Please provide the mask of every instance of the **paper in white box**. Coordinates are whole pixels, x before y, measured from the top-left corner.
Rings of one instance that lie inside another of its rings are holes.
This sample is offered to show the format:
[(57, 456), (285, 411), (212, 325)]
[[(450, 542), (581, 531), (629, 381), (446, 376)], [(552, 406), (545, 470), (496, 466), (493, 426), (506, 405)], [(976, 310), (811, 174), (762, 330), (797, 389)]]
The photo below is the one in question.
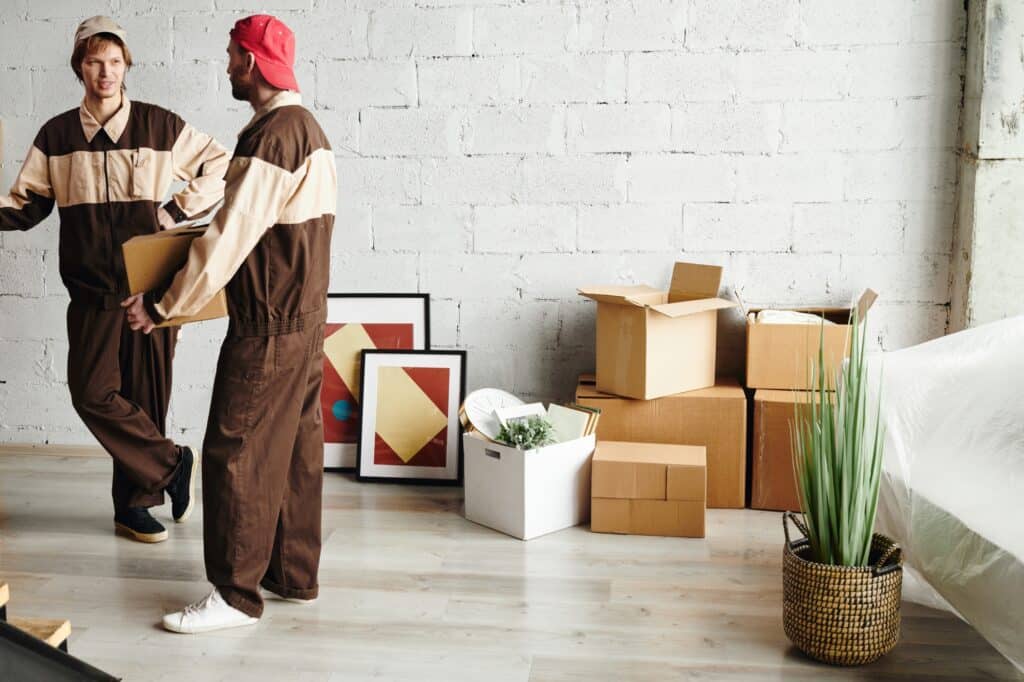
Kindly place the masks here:
[(465, 513), (466, 519), (521, 539), (526, 540), (587, 522), (590, 514), (590, 482), (591, 460), (596, 444), (594, 435), (527, 451), (492, 442), (475, 433), (465, 433), (464, 437), (464, 469)]

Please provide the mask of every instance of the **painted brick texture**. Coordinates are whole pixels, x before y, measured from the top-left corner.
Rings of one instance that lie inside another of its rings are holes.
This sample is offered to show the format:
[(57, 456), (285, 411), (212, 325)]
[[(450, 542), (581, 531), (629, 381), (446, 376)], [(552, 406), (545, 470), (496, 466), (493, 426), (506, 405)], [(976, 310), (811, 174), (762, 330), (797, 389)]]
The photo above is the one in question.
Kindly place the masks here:
[[(577, 373), (593, 367), (593, 304), (577, 299), (576, 287), (596, 283), (666, 283), (673, 260), (686, 259), (725, 265), (724, 294), (751, 305), (843, 303), (867, 285), (882, 293), (874, 317), (876, 343), (891, 350), (943, 334), (947, 323), (965, 16), (962, 0), (388, 0), (278, 0), (260, 5), (295, 28), (302, 95), (330, 135), (339, 168), (339, 208), (331, 273), (335, 291), (424, 291), (433, 295), (433, 337), (439, 345), (469, 349), (469, 386), (497, 385), (531, 398), (567, 398)], [(251, 112), (232, 98), (225, 74), (227, 31), (252, 3), (229, 0), (13, 1), (0, 21), (0, 118), (3, 124), (2, 181), (8, 188), (37, 130), (51, 116), (78, 105), (82, 92), (66, 62), (76, 21), (95, 13), (111, 13), (127, 27), (136, 65), (128, 76), (129, 96), (171, 108), (230, 147)], [(66, 296), (57, 272), (56, 216), (30, 232), (0, 234), (0, 442), (91, 443), (70, 406), (64, 381)], [(200, 443), (223, 321), (186, 327), (176, 360), (171, 426), (175, 438)], [(720, 370), (735, 373), (742, 369), (742, 316), (736, 311), (723, 318)]]

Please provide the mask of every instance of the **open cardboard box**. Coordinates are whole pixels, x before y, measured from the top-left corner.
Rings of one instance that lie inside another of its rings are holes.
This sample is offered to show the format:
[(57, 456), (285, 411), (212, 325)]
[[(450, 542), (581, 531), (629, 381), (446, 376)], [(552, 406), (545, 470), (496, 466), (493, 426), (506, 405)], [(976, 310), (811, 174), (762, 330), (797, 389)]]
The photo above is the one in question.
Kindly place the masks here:
[[(152, 291), (168, 285), (179, 269), (187, 262), (189, 249), (193, 240), (206, 232), (207, 225), (194, 227), (176, 228), (134, 237), (123, 243), (122, 247), (129, 288), (132, 295)], [(167, 320), (155, 326), (166, 327), (229, 316), (226, 297), (223, 289), (201, 310), (195, 315)]]
[[(848, 337), (851, 328), (849, 324), (851, 308), (833, 307), (783, 308), (814, 315), (834, 323), (830, 325), (806, 324), (781, 324), (757, 322), (756, 317), (761, 308), (751, 308), (747, 313), (747, 358), (746, 387), (761, 389), (807, 389), (812, 387), (819, 358), (819, 342), (824, 344), (824, 369), (828, 381), (833, 381), (836, 373), (849, 351)], [(858, 315), (861, 321), (878, 296), (874, 291), (867, 289), (857, 302)]]
[(722, 267), (679, 262), (674, 267), (669, 291), (659, 290), (646, 285), (586, 287), (578, 290), (579, 294), (597, 302), (596, 378), (598, 391), (639, 399), (648, 399), (713, 386), (715, 382), (717, 311), (738, 304), (717, 297), (722, 273)]

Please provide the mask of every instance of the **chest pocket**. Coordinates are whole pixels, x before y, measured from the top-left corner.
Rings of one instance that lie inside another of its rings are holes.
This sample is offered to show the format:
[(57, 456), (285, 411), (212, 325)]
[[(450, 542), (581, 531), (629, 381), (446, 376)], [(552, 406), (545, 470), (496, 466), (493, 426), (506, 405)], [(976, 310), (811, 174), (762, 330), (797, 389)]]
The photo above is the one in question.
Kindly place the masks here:
[(102, 153), (88, 152), (75, 152), (69, 155), (51, 158), (49, 167), (56, 204), (61, 207), (72, 205), (90, 203), (100, 203), (105, 201), (106, 187)]
[(157, 155), (153, 149), (145, 148), (140, 148), (131, 152), (130, 158), (131, 164), (130, 172), (129, 191), (132, 199), (157, 201), (160, 197), (157, 190), (157, 181), (159, 173)]

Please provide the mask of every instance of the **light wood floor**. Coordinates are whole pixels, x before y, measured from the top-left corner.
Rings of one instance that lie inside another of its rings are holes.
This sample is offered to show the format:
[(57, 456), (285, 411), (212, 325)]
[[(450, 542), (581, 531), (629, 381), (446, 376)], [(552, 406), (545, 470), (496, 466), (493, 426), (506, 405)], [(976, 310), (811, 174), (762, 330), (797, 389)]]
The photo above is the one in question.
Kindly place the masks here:
[(11, 585), (10, 615), (70, 618), (73, 629), (69, 650), (93, 665), (129, 680), (385, 680), (510, 682), (572, 680), (927, 680), (1020, 679), (1009, 665), (967, 625), (946, 614), (905, 603), (902, 641), (895, 651), (876, 664), (858, 669), (831, 668), (809, 661), (788, 644), (781, 627), (781, 531), (779, 514), (749, 511), (710, 511), (707, 540), (612, 536), (571, 529), (524, 543), (468, 522), (460, 516), (461, 490), (357, 483), (345, 474), (326, 475), (321, 599), (312, 607), (269, 602), (262, 621), (253, 627), (199, 636), (173, 635), (159, 629), (160, 616), (206, 594), (199, 513), (183, 526), (170, 523), (168, 506), (154, 511), (172, 533), (169, 541), (148, 547), (113, 535), (109, 496), (109, 462), (103, 459), (34, 455), (0, 455), (0, 578)]

